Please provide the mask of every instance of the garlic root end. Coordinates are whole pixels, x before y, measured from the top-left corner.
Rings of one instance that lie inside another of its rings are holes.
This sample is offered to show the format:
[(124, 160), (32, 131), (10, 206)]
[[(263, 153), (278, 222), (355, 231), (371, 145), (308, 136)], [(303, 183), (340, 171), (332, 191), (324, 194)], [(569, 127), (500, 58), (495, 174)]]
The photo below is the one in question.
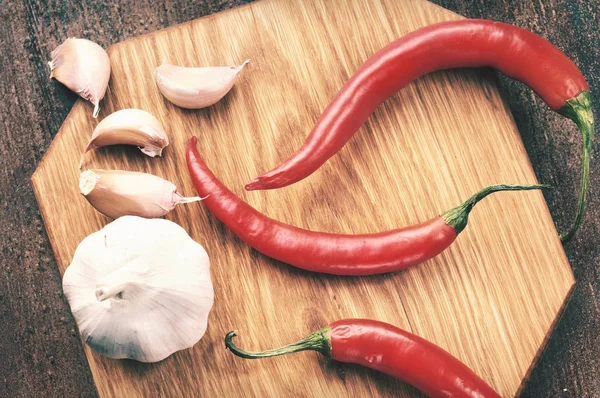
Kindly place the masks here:
[(95, 187), (100, 177), (100, 176), (90, 170), (85, 170), (87, 171), (82, 172), (80, 178), (79, 187), (81, 194), (85, 196), (89, 194)]

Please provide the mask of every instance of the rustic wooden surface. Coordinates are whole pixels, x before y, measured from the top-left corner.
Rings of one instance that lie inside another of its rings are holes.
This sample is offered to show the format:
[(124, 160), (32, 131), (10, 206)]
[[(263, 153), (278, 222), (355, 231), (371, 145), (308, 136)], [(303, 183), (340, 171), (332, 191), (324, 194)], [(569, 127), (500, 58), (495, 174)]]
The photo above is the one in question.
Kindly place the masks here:
[[(311, 179), (279, 191), (243, 193), (242, 185), (298, 147), (323, 108), (347, 78), (371, 54), (390, 41), (421, 26), (457, 17), (433, 4), (415, 0), (364, 2), (348, 0), (307, 0), (297, 3), (280, 0), (267, 0), (114, 45), (109, 50), (113, 77), (99, 118), (123, 108), (139, 108), (153, 112), (169, 131), (171, 143), (162, 159), (150, 159), (131, 148), (110, 148), (92, 153), (85, 164), (98, 168), (147, 171), (175, 182), (184, 195), (194, 192), (188, 174), (182, 171), (186, 141), (196, 134), (203, 157), (221, 179), (258, 209), (279, 220), (310, 229), (350, 233), (374, 232), (417, 223), (451, 208), (481, 188), (494, 183), (535, 183), (535, 177), (518, 133), (495, 87), (495, 76), (487, 70), (437, 73), (419, 80), (385, 103), (350, 144)], [(249, 363), (235, 357), (221, 347), (224, 332), (237, 327), (243, 333), (238, 341), (246, 346), (265, 347), (293, 340), (338, 318), (359, 317), (388, 321), (434, 342), (464, 361), (504, 396), (514, 396), (521, 386), (563, 306), (575, 281), (541, 192), (498, 194), (482, 203), (471, 216), (472, 224), (451, 249), (432, 261), (405, 272), (370, 278), (337, 278), (301, 272), (257, 254), (230, 233), (200, 204), (182, 206), (166, 217), (182, 225), (210, 253), (217, 300), (206, 337), (193, 348), (154, 365), (106, 359), (85, 348), (98, 392), (103, 396), (193, 395), (320, 396), (414, 395), (414, 390), (400, 382), (374, 372), (365, 376), (354, 368), (315, 361), (316, 353)], [(80, 100), (74, 107), (31, 179), (60, 271), (64, 273), (80, 240), (103, 226), (107, 222), (78, 194), (78, 158), (96, 124), (88, 104)], [(199, 112), (184, 111), (164, 100), (153, 81), (153, 69), (164, 60), (183, 66), (238, 64), (251, 57), (233, 92), (217, 105)]]
[[(175, 2), (156, 0), (149, 3), (126, 2), (117, 4), (22, 2), (0, 3), (0, 39), (3, 73), (0, 77), (0, 149), (0, 231), (2, 238), (0, 292), (0, 353), (0, 395), (17, 396), (88, 396), (96, 394), (67, 304), (60, 294), (60, 280), (28, 179), (76, 98), (59, 84), (48, 83), (45, 62), (51, 49), (68, 36), (75, 35), (93, 38), (105, 46), (138, 35), (235, 5), (231, 2)], [(600, 390), (598, 329), (600, 325), (598, 259), (598, 219), (597, 168), (594, 164), (587, 219), (577, 240), (565, 247), (578, 283), (570, 304), (524, 392), (525, 396), (595, 396)], [(545, 195), (556, 223), (563, 229), (571, 222), (572, 209), (563, 204), (575, 199), (579, 175), (579, 136), (570, 124), (551, 113), (530, 92), (519, 85), (503, 79), (502, 84), (539, 180), (553, 183), (558, 189)], [(475, 3), (461, 0), (439, 1), (444, 6), (468, 16), (492, 18), (518, 24), (545, 36), (575, 59), (590, 82), (593, 94), (598, 92), (598, 1), (558, 1), (515, 4), (511, 1), (482, 1)]]

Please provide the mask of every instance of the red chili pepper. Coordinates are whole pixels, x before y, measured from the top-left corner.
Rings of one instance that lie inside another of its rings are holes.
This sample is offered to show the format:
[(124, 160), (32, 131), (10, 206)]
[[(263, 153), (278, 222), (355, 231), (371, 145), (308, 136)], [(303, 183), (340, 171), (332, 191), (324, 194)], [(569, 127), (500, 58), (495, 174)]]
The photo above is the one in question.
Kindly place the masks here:
[(589, 88), (583, 76), (575, 64), (563, 53), (549, 42), (529, 31), (507, 24), (485, 20), (465, 19), (434, 24), (414, 31), (388, 45), (368, 59), (341, 89), (325, 110), (302, 147), (275, 169), (255, 179), (245, 187), (250, 190), (279, 188), (297, 182), (308, 176), (339, 151), (382, 102), (420, 76), (438, 70), (463, 67), (492, 67), (510, 77), (521, 81), (530, 87), (554, 110), (576, 122), (583, 136), (583, 150), (581, 188), (578, 211), (572, 229), (560, 238), (566, 241), (572, 237), (580, 225), (583, 214), (589, 171), (589, 162), (593, 130), (593, 118)]
[(297, 342), (280, 348), (259, 352), (248, 352), (236, 347), (232, 340), (237, 335), (235, 330), (225, 336), (225, 346), (238, 356), (249, 359), (253, 359), (277, 356), (308, 350), (316, 351), (339, 362), (354, 363), (379, 371), (410, 384), (431, 397), (501, 397), (491, 387), (464, 364), (443, 349), (420, 337), (389, 324), (373, 320), (359, 319), (348, 319), (337, 321)]
[(407, 268), (432, 258), (447, 248), (467, 225), (468, 216), (474, 205), (493, 192), (511, 190), (528, 190), (550, 188), (545, 185), (495, 185), (487, 187), (460, 205), (439, 216), (418, 225), (372, 234), (346, 235), (311, 231), (285, 224), (267, 217), (244, 202), (222, 184), (207, 167), (200, 157), (196, 148), (196, 137), (192, 137), (187, 148), (187, 165), (197, 191), (201, 197), (206, 197), (203, 202), (233, 233), (260, 252), (275, 259), (309, 271), (343, 275), (367, 275), (391, 272)]

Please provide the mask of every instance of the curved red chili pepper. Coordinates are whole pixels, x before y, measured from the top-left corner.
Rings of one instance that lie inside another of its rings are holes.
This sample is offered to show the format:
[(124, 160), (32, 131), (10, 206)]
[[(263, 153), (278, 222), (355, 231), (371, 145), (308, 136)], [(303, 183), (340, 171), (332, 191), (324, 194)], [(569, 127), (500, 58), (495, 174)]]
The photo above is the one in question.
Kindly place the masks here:
[(317, 351), (324, 355), (340, 362), (355, 363), (381, 372), (408, 383), (431, 397), (475, 397), (479, 398), (500, 397), (491, 387), (464, 364), (438, 346), (420, 337), (389, 324), (378, 321), (363, 319), (348, 319), (337, 321), (297, 342), (280, 348), (259, 352), (248, 352), (236, 347), (232, 340), (236, 335), (235, 331), (229, 332), (225, 338), (226, 347), (238, 356), (249, 359), (253, 359), (277, 356), (308, 350)]
[(418, 225), (372, 234), (346, 235), (311, 231), (285, 224), (267, 217), (244, 202), (222, 184), (207, 167), (200, 157), (196, 148), (196, 137), (192, 137), (188, 146), (186, 157), (189, 171), (196, 189), (201, 197), (206, 197), (203, 202), (231, 231), (258, 251), (275, 259), (309, 271), (343, 275), (367, 275), (391, 272), (403, 269), (430, 259), (440, 253), (452, 243), (467, 224), (468, 216), (474, 205), (488, 195), (494, 192), (507, 190), (527, 190), (549, 188), (544, 185), (495, 185), (486, 188), (469, 199), (461, 205), (439, 216)]
[(284, 187), (307, 177), (339, 151), (382, 102), (420, 76), (438, 70), (463, 67), (492, 67), (510, 77), (521, 81), (529, 86), (554, 110), (574, 120), (581, 130), (583, 137), (582, 181), (578, 212), (572, 228), (562, 239), (569, 240), (577, 230), (582, 218), (589, 172), (589, 160), (593, 130), (593, 118), (589, 88), (583, 76), (575, 64), (563, 53), (549, 42), (531, 32), (508, 24), (486, 20), (465, 19), (434, 24), (418, 29), (391, 43), (370, 57), (346, 83), (326, 108), (302, 147), (275, 169), (255, 179), (246, 186), (247, 190), (268, 189)]

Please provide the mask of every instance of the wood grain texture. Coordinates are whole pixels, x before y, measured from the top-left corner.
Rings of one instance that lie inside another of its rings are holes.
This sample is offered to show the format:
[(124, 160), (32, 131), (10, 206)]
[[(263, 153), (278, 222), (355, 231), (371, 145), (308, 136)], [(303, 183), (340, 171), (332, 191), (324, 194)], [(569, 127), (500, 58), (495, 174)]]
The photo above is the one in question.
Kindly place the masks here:
[[(600, 146), (597, 132), (592, 151), (592, 162), (586, 213), (582, 227), (573, 241), (564, 246), (577, 283), (567, 309), (523, 392), (523, 397), (600, 397), (600, 255), (600, 189), (600, 173), (599, 162)], [(439, 4), (470, 18), (486, 18), (508, 22), (528, 29), (545, 38), (562, 50), (577, 64), (586, 78), (593, 96), (596, 121), (600, 116), (600, 46), (600, 1), (579, 1), (543, 0), (530, 2), (503, 0), (484, 1), (436, 0)], [(573, 220), (575, 207), (567, 204), (576, 202), (579, 190), (581, 159), (581, 136), (576, 127), (549, 109), (524, 85), (507, 78), (501, 78), (501, 85), (538, 179), (553, 185), (557, 188), (544, 194), (558, 230), (565, 231)]]
[[(173, 140), (163, 159), (150, 160), (133, 149), (117, 148), (103, 149), (88, 157), (88, 166), (152, 172), (174, 181), (186, 195), (194, 192), (184, 167), (183, 150), (188, 137), (197, 135), (205, 161), (223, 181), (258, 209), (279, 220), (312, 229), (351, 233), (373, 232), (421, 221), (456, 205), (483, 186), (493, 183), (532, 183), (536, 181), (519, 136), (489, 71), (436, 73), (415, 82), (383, 105), (340, 154), (307, 180), (280, 191), (244, 193), (241, 187), (252, 177), (275, 164), (300, 145), (321, 110), (347, 78), (368, 56), (391, 40), (421, 26), (456, 16), (424, 2), (406, 1), (359, 2), (314, 0), (298, 3), (268, 0), (116, 45), (109, 50), (114, 73), (100, 118), (125, 107), (148, 109), (164, 122)], [(243, 346), (262, 348), (289, 342), (336, 319), (355, 316), (385, 320), (427, 338), (459, 357), (505, 396), (515, 395), (572, 287), (573, 278), (541, 193), (500, 193), (479, 205), (457, 244), (436, 259), (403, 273), (360, 279), (325, 277), (298, 271), (257, 254), (234, 237), (199, 204), (179, 208), (168, 216), (206, 247), (212, 259), (216, 301), (207, 336), (191, 350), (177, 354), (160, 364), (148, 365), (104, 359), (85, 348), (100, 395), (166, 393), (184, 394), (201, 393), (272, 395), (410, 395), (415, 391), (392, 379), (354, 367), (334, 365), (311, 354), (251, 362), (236, 359), (222, 348), (222, 336), (231, 328), (240, 328)], [(77, 194), (78, 156), (95, 124), (88, 104), (77, 102), (32, 179), (61, 273), (65, 270), (80, 239), (107, 223)], [(227, 99), (206, 111), (182, 111), (163, 100), (153, 82), (151, 70), (163, 60), (188, 66), (240, 63), (246, 57), (253, 60)]]

